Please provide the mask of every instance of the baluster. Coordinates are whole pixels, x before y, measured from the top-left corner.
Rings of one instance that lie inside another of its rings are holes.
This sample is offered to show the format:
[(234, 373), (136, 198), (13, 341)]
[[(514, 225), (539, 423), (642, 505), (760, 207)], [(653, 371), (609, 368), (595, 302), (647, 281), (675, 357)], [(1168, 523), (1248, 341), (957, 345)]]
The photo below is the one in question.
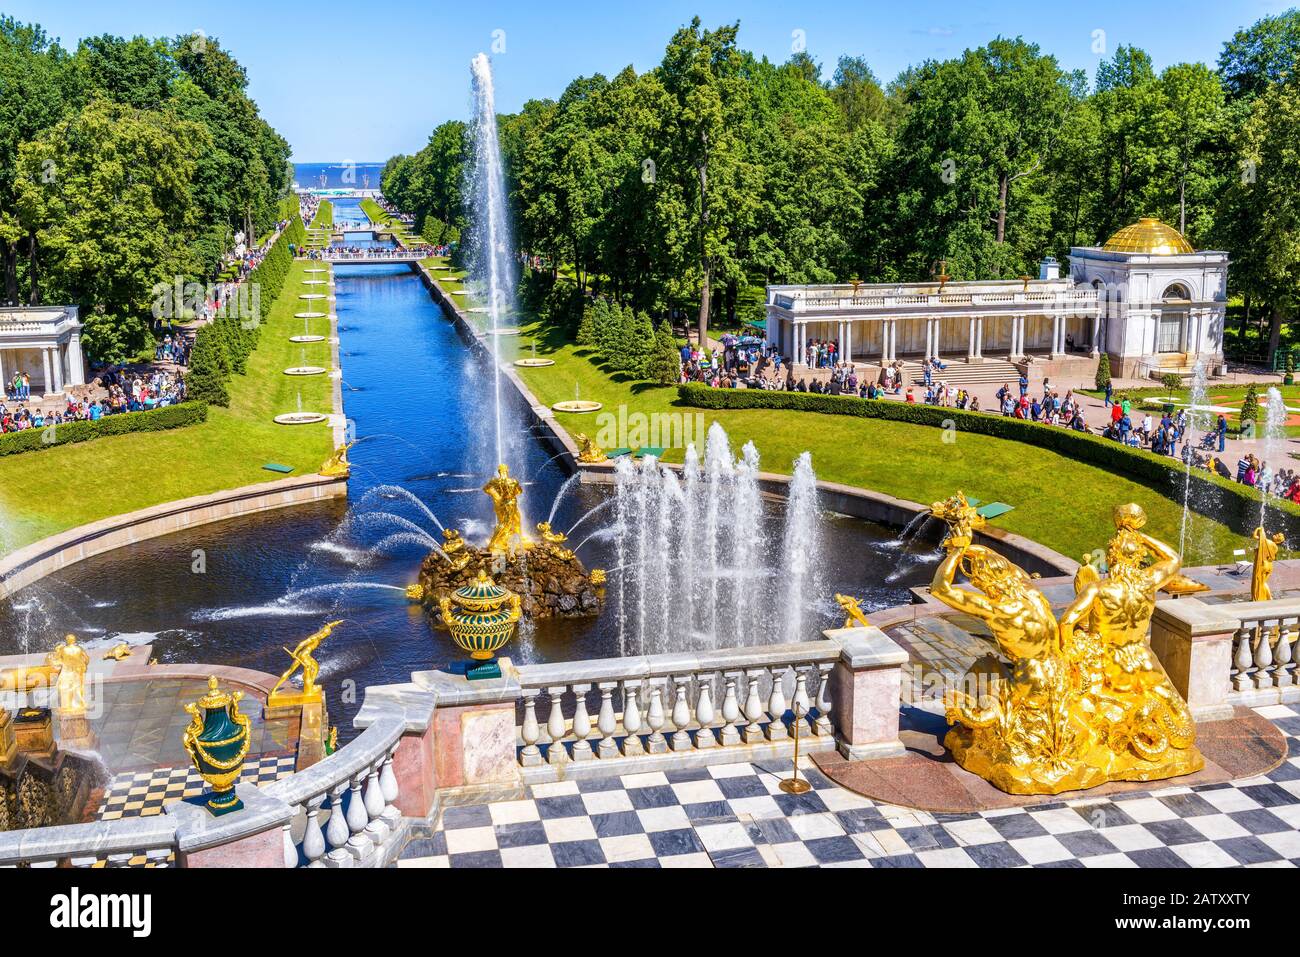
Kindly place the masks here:
[[(795, 666), (794, 672), (795, 676), (795, 692), (791, 703), (792, 717), (792, 723), (805, 721), (811, 707), (807, 689), (807, 677), (806, 670)], [(803, 727), (798, 730), (801, 735), (805, 732)]]
[(366, 782), (363, 794), (363, 802), (368, 819), (365, 832), (376, 848), (382, 848), (392, 832), (388, 822), (383, 816), (386, 805), (379, 779), (382, 759), (373, 764), (366, 772)]
[(787, 709), (783, 685), (785, 668), (777, 667), (770, 670), (772, 678), (772, 685), (767, 707), (770, 718), (770, 722), (767, 727), (767, 735), (770, 740), (775, 741), (787, 738), (789, 733), (784, 721), (784, 714)]
[(691, 740), (688, 730), (691, 720), (691, 714), (687, 698), (687, 686), (690, 680), (690, 675), (677, 676), (672, 679), (677, 686), (674, 706), (671, 713), (672, 720), (676, 730), (672, 737), (671, 746), (673, 751), (686, 751), (691, 749)]
[(763, 715), (762, 703), (759, 691), (759, 684), (760, 676), (765, 673), (761, 669), (748, 671), (746, 675), (748, 682), (748, 690), (744, 710), (744, 715), (748, 722), (742, 733), (743, 740), (747, 743), (757, 743), (763, 741), (763, 732), (760, 720)]
[(541, 689), (524, 689), (522, 693), (524, 698), (524, 717), (521, 729), (521, 737), (525, 745), (520, 753), (520, 765), (526, 767), (539, 766), (542, 760), (538, 743), (540, 739), (540, 729), (537, 721), (536, 710), (536, 699)]
[(369, 819), (362, 792), (362, 788), (367, 776), (367, 771), (358, 772), (351, 780), (347, 799), (346, 820), (351, 835), (347, 842), (347, 848), (356, 860), (360, 861), (366, 856), (366, 852), (373, 846), (365, 832)]
[(649, 685), (650, 703), (646, 719), (646, 723), (651, 732), (646, 743), (646, 751), (651, 754), (659, 754), (667, 752), (668, 748), (667, 742), (662, 733), (662, 729), (665, 723), (665, 717), (662, 701), (662, 679), (652, 681)]
[(76, 856), (68, 858), (69, 867), (80, 869), (86, 869), (93, 868), (99, 859), (92, 855), (90, 856)]
[(1234, 691), (1243, 691), (1251, 686), (1250, 673), (1252, 669), (1253, 661), (1250, 645), (1250, 630), (1244, 626), (1235, 633), (1234, 663), (1235, 669), (1232, 675), (1232, 683)]
[(352, 861), (346, 847), (351, 833), (344, 806), (344, 796), (349, 787), (349, 782), (343, 781), (330, 788), (330, 815), (326, 828), (326, 837), (331, 850), (327, 853), (326, 867), (346, 867), (351, 865)]
[(1255, 668), (1251, 676), (1255, 689), (1264, 689), (1272, 686), (1272, 648), (1270, 643), (1271, 627), (1261, 621), (1258, 628), (1256, 641), (1254, 649), (1254, 658)]
[(1292, 643), (1295, 636), (1295, 623), (1285, 623), (1279, 622), (1279, 636), (1275, 652), (1275, 685), (1280, 688), (1293, 686), (1295, 682), (1295, 674), (1296, 664), (1294, 658), (1294, 650)]
[(565, 686), (557, 686), (547, 688), (551, 703), (547, 727), (550, 743), (547, 757), (550, 764), (557, 764), (567, 762), (569, 757), (563, 743), (566, 732), (566, 728), (561, 705), (562, 696), (565, 690)]
[[(293, 818), (282, 825), (282, 850), (283, 866), (287, 869), (296, 869), (299, 864), (298, 849), (292, 837)], [(294, 809), (295, 818), (298, 811), (303, 809), (301, 805)]]
[(740, 734), (736, 726), (740, 713), (736, 686), (738, 673), (725, 673), (724, 678), (725, 682), (724, 699), (722, 704), (721, 713), (725, 723), (720, 734), (720, 741), (723, 746), (736, 745), (740, 740)]
[[(106, 868), (125, 868), (129, 866), (133, 854), (129, 852), (120, 852), (107, 855), (106, 864)], [(41, 861), (39, 862), (33, 862), (32, 867), (37, 867), (44, 868), (57, 866), (57, 861)]]
[(599, 758), (609, 758), (617, 756), (618, 748), (613, 736), (617, 725), (612, 699), (614, 690), (618, 687), (618, 682), (602, 682), (598, 684), (601, 695), (601, 704), (598, 716), (597, 727), (601, 735), (597, 751)]
[(395, 834), (403, 816), (395, 803), (400, 795), (399, 785), (393, 767), (395, 754), (400, 742), (400, 738), (389, 749), (382, 762), (379, 779), (380, 791), (384, 801), (384, 808), (381, 814), (382, 819), (386, 822), (391, 833)]
[(623, 755), (630, 757), (644, 754), (644, 749), (638, 733), (642, 726), (642, 720), (638, 698), (640, 681), (624, 681), (623, 686), (624, 709), (623, 714), (623, 726), (626, 733), (623, 743)]
[(326, 841), (319, 822), (320, 811), (327, 796), (323, 793), (307, 801), (307, 817), (302, 844), (302, 853), (309, 867), (319, 868), (324, 866), (322, 859), (326, 852)]
[(697, 675), (697, 698), (695, 716), (698, 727), (695, 742), (696, 748), (703, 749), (714, 747), (718, 742), (713, 731), (710, 727), (715, 718), (715, 711), (711, 700), (713, 675)]
[(816, 699), (816, 705), (818, 716), (813, 725), (813, 732), (819, 736), (833, 734), (833, 724), (830, 716), (833, 706), (831, 695), (831, 676), (834, 664), (828, 663), (820, 663), (816, 666), (818, 673), (818, 683)]
[(592, 728), (586, 705), (586, 693), (591, 689), (592, 684), (572, 684), (575, 695), (575, 710), (572, 722), (572, 730), (575, 737), (572, 753), (573, 761), (582, 761), (592, 759), (593, 753), (587, 738)]
[(157, 848), (145, 850), (146, 866), (150, 866), (156, 869), (165, 869), (171, 867), (171, 848)]

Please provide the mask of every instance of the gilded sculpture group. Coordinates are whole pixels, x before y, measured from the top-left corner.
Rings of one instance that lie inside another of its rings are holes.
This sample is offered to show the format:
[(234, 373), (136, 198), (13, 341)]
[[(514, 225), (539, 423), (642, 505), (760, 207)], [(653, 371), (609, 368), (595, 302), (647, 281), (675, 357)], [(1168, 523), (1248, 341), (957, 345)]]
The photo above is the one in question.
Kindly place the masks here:
[[(945, 702), (948, 721), (954, 725), (944, 741), (960, 765), (1012, 794), (1038, 794), (1088, 788), (1110, 781), (1151, 781), (1192, 773), (1204, 767), (1191, 713), (1155, 658), (1147, 639), (1157, 591), (1179, 571), (1180, 559), (1175, 551), (1142, 531), (1147, 516), (1137, 504), (1114, 509), (1115, 534), (1106, 549), (1106, 575), (1086, 563), (1075, 577), (1075, 598), (1057, 619), (1049, 602), (1023, 570), (986, 547), (972, 543), (972, 534), (984, 521), (960, 494), (933, 507), (933, 513), (949, 524), (944, 557), (930, 587), (934, 597), (985, 622), (1011, 669), (991, 660), (976, 663), (967, 677), (972, 682), (987, 681), (985, 694), (952, 689)], [(974, 589), (953, 584), (960, 571)]]

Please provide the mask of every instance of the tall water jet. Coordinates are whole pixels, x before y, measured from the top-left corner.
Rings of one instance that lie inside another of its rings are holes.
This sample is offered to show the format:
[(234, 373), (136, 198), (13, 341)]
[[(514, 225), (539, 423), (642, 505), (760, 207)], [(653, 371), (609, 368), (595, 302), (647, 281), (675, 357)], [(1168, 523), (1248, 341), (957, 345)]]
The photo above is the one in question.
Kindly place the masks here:
[(1209, 424), (1207, 405), (1206, 369), (1203, 361), (1198, 358), (1194, 367), (1186, 416), (1183, 451), (1184, 473), (1183, 506), (1181, 520), (1179, 554), (1185, 558), (1192, 511), (1190, 499), (1192, 494), (1191, 474), (1193, 466), (1193, 457), (1190, 447), (1197, 429), (1206, 430)]
[(514, 302), (516, 282), (505, 196), (503, 169), (498, 136), (493, 79), (489, 57), (481, 52), (472, 60), (473, 124), (474, 163), (467, 167), (467, 191), (472, 212), (471, 253), (471, 276), (487, 293), (487, 307), (492, 331), (494, 447), (495, 457), (489, 468), (499, 463), (514, 465), (509, 459), (503, 421), (501, 386), (500, 330), (504, 314)]
[(810, 453), (804, 452), (797, 460), (789, 489), (785, 530), (782, 545), (782, 562), (785, 578), (785, 625), (782, 641), (794, 642), (803, 640), (804, 608), (808, 595), (816, 593), (816, 573), (815, 558), (818, 553), (817, 532), (817, 495), (816, 478), (812, 468)]
[(1285, 427), (1288, 415), (1282, 395), (1276, 387), (1270, 387), (1267, 392), (1262, 440), (1261, 475), (1258, 480), (1258, 487), (1261, 496), (1260, 515), (1260, 526), (1264, 525), (1265, 513), (1271, 490), (1272, 479), (1276, 476), (1279, 470), (1279, 458), (1286, 440)]

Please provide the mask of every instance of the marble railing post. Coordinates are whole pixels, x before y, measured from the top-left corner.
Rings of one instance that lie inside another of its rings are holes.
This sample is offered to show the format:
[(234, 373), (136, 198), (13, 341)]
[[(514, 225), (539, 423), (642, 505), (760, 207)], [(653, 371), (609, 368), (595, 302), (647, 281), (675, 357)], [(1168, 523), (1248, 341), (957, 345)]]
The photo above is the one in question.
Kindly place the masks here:
[(908, 654), (877, 627), (827, 630), (823, 635), (840, 646), (840, 656), (834, 667), (830, 696), (840, 752), (852, 761), (903, 754), (904, 749), (898, 735), (902, 671), (908, 660)]
[(1174, 686), (1187, 702), (1196, 721), (1208, 721), (1230, 718), (1234, 712), (1228, 698), (1231, 689), (1233, 638), (1240, 620), (1240, 605), (1207, 605), (1194, 597), (1158, 600), (1152, 619), (1150, 642), (1152, 649)]

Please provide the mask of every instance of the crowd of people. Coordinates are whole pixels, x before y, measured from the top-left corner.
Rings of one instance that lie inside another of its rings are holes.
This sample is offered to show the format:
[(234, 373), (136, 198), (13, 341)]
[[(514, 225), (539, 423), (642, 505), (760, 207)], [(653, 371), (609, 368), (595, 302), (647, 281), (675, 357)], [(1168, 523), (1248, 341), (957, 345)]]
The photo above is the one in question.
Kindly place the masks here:
[[(9, 395), (0, 405), (0, 432), (8, 433), (80, 421), (97, 421), (108, 415), (148, 410), (183, 402), (187, 394), (183, 377), (158, 370), (135, 372), (117, 369), (102, 374), (95, 382), (108, 392), (102, 397), (68, 395), (60, 407), (50, 409), (30, 404), (30, 382), (20, 393)], [(16, 406), (10, 407), (10, 401), (17, 402)]]

